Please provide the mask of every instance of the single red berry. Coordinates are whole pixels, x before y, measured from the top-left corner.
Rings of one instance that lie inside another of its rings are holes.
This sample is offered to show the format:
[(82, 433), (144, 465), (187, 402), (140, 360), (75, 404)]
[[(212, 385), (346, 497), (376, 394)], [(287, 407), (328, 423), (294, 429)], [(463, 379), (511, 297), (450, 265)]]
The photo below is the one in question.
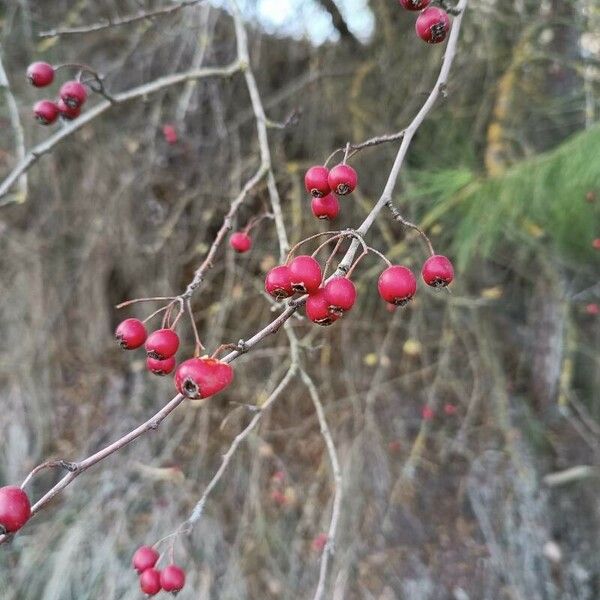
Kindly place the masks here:
[(160, 573), (160, 582), (163, 590), (167, 592), (177, 593), (185, 586), (185, 571), (176, 565), (169, 565)]
[(116, 329), (115, 336), (118, 342), (123, 349), (131, 350), (141, 347), (147, 339), (147, 333), (145, 325), (140, 320), (133, 318), (129, 318), (120, 323)]
[(203, 357), (205, 358), (194, 358), (187, 360), (180, 364), (175, 373), (175, 385), (178, 392), (190, 399), (205, 399), (221, 391), (230, 385), (234, 376), (233, 368), (228, 364), (213, 358)]
[(57, 106), (54, 102), (47, 100), (41, 100), (36, 103), (33, 108), (34, 114), (38, 122), (44, 125), (49, 125), (55, 122), (59, 114), (59, 110)]
[(149, 596), (153, 596), (160, 592), (162, 588), (160, 579), (161, 575), (159, 571), (153, 568), (149, 568), (142, 572), (140, 576), (140, 585), (141, 591)]
[(73, 108), (66, 105), (62, 99), (57, 100), (57, 106), (61, 117), (66, 120), (72, 120), (78, 117), (81, 113), (81, 107), (79, 106)]
[(302, 255), (293, 259), (289, 265), (290, 279), (294, 292), (307, 293), (314, 293), (320, 286), (322, 278), (322, 273), (321, 268), (316, 259), (311, 256)]
[(2, 529), (6, 532), (15, 532), (23, 527), (31, 516), (31, 508), (29, 499), (26, 493), (20, 488), (16, 486), (8, 486), (0, 488), (0, 530)]
[(338, 215), (340, 211), (340, 207), (339, 202), (334, 194), (331, 193), (325, 196), (313, 198), (311, 202), (311, 209), (314, 216), (320, 219), (328, 220), (335, 219)]
[(425, 8), (429, 5), (431, 0), (399, 0), (402, 7), (408, 10), (412, 11), (416, 11), (421, 10)]
[(426, 405), (422, 407), (421, 415), (422, 413), (422, 419), (425, 421), (430, 421), (434, 419), (435, 413), (433, 409), (430, 406)]
[(333, 168), (329, 173), (328, 182), (331, 189), (340, 195), (346, 195), (351, 193), (356, 187), (358, 179), (356, 171), (350, 166), (346, 164), (340, 164)]
[(587, 304), (585, 308), (585, 312), (589, 315), (594, 316), (600, 314), (600, 306), (596, 303), (589, 303), (591, 304)]
[(231, 247), (237, 252), (240, 253), (245, 253), (249, 251), (252, 246), (252, 240), (249, 235), (243, 232), (236, 232), (231, 235), (229, 242)]
[(164, 124), (162, 130), (165, 141), (169, 144), (174, 144), (178, 141), (178, 137), (177, 132), (174, 126), (170, 124)]
[(599, 250), (600, 250), (600, 238), (597, 238), (593, 240), (592, 245), (594, 249)]
[(36, 87), (44, 87), (50, 85), (54, 78), (54, 68), (49, 64), (45, 62), (33, 62), (27, 69), (27, 78), (32, 85)]
[(403, 266), (389, 266), (380, 276), (378, 282), (378, 287), (379, 293), (383, 300), (393, 305), (402, 306), (412, 299), (416, 292), (417, 284), (416, 279), (411, 270)]
[(310, 295), (306, 302), (306, 315), (311, 321), (319, 325), (325, 326), (329, 326), (339, 318), (339, 316), (329, 310), (329, 303), (326, 297), (325, 290), (321, 288), (314, 293)]
[(451, 403), (446, 403), (444, 406), (444, 413), (449, 416), (453, 416), (457, 413), (458, 407), (455, 405)]
[(454, 270), (451, 262), (447, 257), (439, 255), (433, 255), (424, 264), (422, 270), (422, 277), (426, 284), (432, 287), (445, 287), (451, 283), (454, 277)]
[(271, 499), (273, 503), (279, 506), (284, 506), (288, 503), (288, 499), (283, 491), (277, 489), (272, 491), (270, 495)]
[(132, 564), (135, 570), (139, 573), (141, 573), (148, 569), (153, 568), (156, 564), (159, 558), (159, 553), (153, 548), (149, 546), (141, 546), (134, 554), (132, 560)]
[(271, 478), (274, 482), (278, 484), (282, 484), (284, 483), (286, 479), (286, 475), (285, 471), (281, 470), (279, 470), (274, 473), (273, 474)]
[(77, 81), (67, 81), (60, 89), (59, 95), (66, 105), (73, 109), (79, 107), (87, 100), (87, 89), (83, 84)]
[(335, 277), (328, 282), (324, 288), (325, 292), (325, 296), (329, 305), (329, 310), (339, 316), (348, 311), (352, 308), (355, 302), (357, 293), (354, 285), (351, 280), (345, 277)]
[(176, 364), (176, 360), (174, 356), (168, 358), (163, 360), (156, 359), (148, 356), (146, 361), (147, 369), (154, 374), (159, 376), (163, 376), (171, 373), (175, 368)]
[(442, 9), (435, 7), (428, 7), (420, 13), (416, 21), (415, 27), (417, 35), (423, 40), (428, 43), (434, 44), (444, 42), (450, 28), (450, 19), (447, 13)]
[(312, 544), (312, 548), (314, 552), (321, 553), (324, 549), (328, 541), (328, 537), (326, 533), (320, 533), (313, 539)]
[(323, 197), (329, 194), (331, 190), (330, 186), (328, 182), (329, 170), (323, 166), (313, 166), (305, 173), (305, 186), (308, 193), (315, 197)]
[(179, 336), (171, 329), (166, 328), (155, 331), (149, 335), (144, 346), (149, 357), (160, 360), (164, 360), (175, 355), (179, 347)]
[(294, 294), (290, 278), (290, 269), (284, 265), (282, 266), (278, 266), (270, 270), (265, 279), (265, 291), (270, 295), (277, 300), (281, 300), (289, 297)]

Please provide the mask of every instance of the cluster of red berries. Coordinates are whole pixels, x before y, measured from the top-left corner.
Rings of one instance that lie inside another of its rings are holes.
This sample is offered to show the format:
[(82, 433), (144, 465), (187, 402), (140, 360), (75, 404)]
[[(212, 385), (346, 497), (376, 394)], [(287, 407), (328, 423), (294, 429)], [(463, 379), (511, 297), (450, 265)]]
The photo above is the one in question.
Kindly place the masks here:
[(12, 486), (0, 487), (0, 534), (16, 532), (24, 526), (31, 516), (31, 507), (29, 499), (27, 495), (20, 487)]
[(418, 37), (424, 41), (431, 44), (441, 43), (445, 40), (451, 25), (448, 13), (441, 8), (428, 6), (432, 0), (399, 0), (401, 6), (410, 11), (421, 11), (416, 21), (415, 27)]
[(185, 584), (185, 571), (173, 563), (162, 570), (155, 569), (160, 557), (158, 552), (154, 548), (147, 546), (142, 546), (135, 553), (132, 560), (133, 566), (140, 576), (140, 587), (143, 593), (149, 596), (153, 596), (162, 591), (170, 592), (175, 595), (182, 590)]
[[(63, 84), (59, 92), (59, 98), (56, 102), (46, 99), (38, 101), (33, 107), (34, 115), (40, 124), (49, 125), (55, 122), (59, 116), (66, 120), (73, 120), (79, 116), (83, 105), (87, 98), (87, 89), (80, 81), (72, 80)], [(27, 78), (34, 87), (46, 87), (54, 81), (55, 71), (53, 66), (45, 62), (34, 62), (27, 68)]]
[(313, 166), (305, 173), (305, 189), (312, 195), (311, 208), (312, 212), (315, 217), (328, 220), (335, 219), (340, 211), (340, 205), (336, 195), (344, 196), (353, 192), (357, 185), (358, 179), (356, 171), (347, 164), (340, 164), (329, 170), (324, 166)]
[[(147, 369), (155, 375), (163, 376), (175, 371), (176, 363), (175, 355), (180, 345), (179, 335), (170, 328), (164, 328), (154, 331), (149, 336), (143, 322), (133, 317), (120, 322), (115, 332), (115, 337), (123, 349), (130, 350), (136, 349), (144, 345), (147, 355)], [(214, 358), (205, 357), (199, 358), (195, 357), (181, 363), (177, 368), (174, 379), (178, 392), (191, 399), (204, 399), (226, 388), (233, 379), (233, 370), (231, 366)]]

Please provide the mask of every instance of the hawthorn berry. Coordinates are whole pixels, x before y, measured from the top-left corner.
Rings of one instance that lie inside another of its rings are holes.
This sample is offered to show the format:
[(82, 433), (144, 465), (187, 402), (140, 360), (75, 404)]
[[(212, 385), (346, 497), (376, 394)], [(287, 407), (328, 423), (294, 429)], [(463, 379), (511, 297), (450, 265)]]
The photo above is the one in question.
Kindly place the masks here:
[(229, 242), (231, 247), (238, 253), (246, 253), (251, 249), (252, 245), (252, 240), (249, 235), (243, 232), (235, 232), (230, 238)]
[(323, 166), (313, 166), (305, 173), (305, 187), (308, 193), (317, 198), (326, 196), (332, 191), (328, 182), (329, 170)]
[(121, 322), (117, 327), (115, 332), (115, 336), (118, 342), (123, 349), (131, 350), (141, 347), (147, 339), (147, 333), (145, 325), (139, 320), (132, 317)]
[(15, 532), (22, 528), (31, 516), (31, 508), (29, 499), (27, 495), (20, 487), (14, 486), (7, 486), (0, 488), (0, 529), (10, 533)]
[(56, 102), (61, 117), (66, 120), (72, 120), (78, 117), (81, 113), (81, 106), (73, 107), (69, 107), (61, 98)]
[(59, 108), (55, 103), (49, 100), (41, 100), (36, 103), (33, 108), (34, 114), (38, 122), (44, 125), (49, 125), (55, 122), (59, 115)]
[(435, 416), (435, 412), (430, 406), (426, 405), (424, 407), (423, 405), (421, 412), (421, 416), (424, 421), (432, 421)]
[(451, 262), (447, 257), (440, 255), (432, 255), (424, 264), (422, 270), (422, 277), (426, 284), (432, 287), (445, 287), (451, 283), (454, 277), (454, 270)]
[(444, 41), (450, 28), (450, 19), (447, 13), (442, 9), (435, 7), (428, 7), (420, 13), (416, 21), (415, 27), (417, 35), (426, 42), (432, 44), (440, 43)]
[(168, 144), (175, 144), (178, 140), (178, 135), (176, 130), (174, 126), (170, 124), (165, 124), (162, 128), (163, 135), (165, 140)]
[(421, 10), (425, 8), (429, 5), (431, 0), (399, 0), (402, 7), (408, 10), (412, 11), (416, 11)]
[(329, 306), (329, 311), (339, 316), (348, 311), (352, 308), (355, 302), (357, 293), (354, 285), (351, 280), (345, 277), (335, 277), (328, 282), (324, 287), (325, 297)]
[(221, 391), (230, 385), (234, 376), (233, 368), (228, 364), (213, 358), (204, 357), (202, 358), (194, 358), (187, 360), (180, 364), (175, 373), (174, 381), (177, 391), (189, 399), (205, 399)]
[(179, 347), (179, 337), (172, 329), (166, 328), (155, 331), (149, 335), (144, 346), (149, 357), (161, 360), (167, 359), (175, 355)]
[(160, 592), (161, 590), (160, 572), (153, 568), (148, 568), (141, 573), (140, 578), (140, 585), (141, 591), (149, 596), (153, 596)]
[(318, 553), (322, 552), (327, 544), (328, 540), (328, 535), (325, 533), (319, 533), (312, 541), (311, 546), (314, 551)]
[(154, 567), (159, 559), (159, 554), (157, 550), (149, 546), (141, 546), (134, 554), (132, 560), (132, 564), (136, 571), (141, 574), (146, 570)]
[(306, 316), (313, 322), (322, 326), (329, 326), (339, 318), (339, 315), (330, 311), (328, 302), (324, 289), (320, 288), (314, 293), (310, 295), (306, 302)]
[(383, 300), (391, 304), (398, 306), (402, 306), (412, 299), (416, 292), (417, 284), (416, 279), (411, 270), (406, 267), (395, 265), (387, 268), (380, 276), (378, 282), (378, 291)]
[(356, 187), (358, 179), (356, 171), (350, 166), (346, 164), (340, 164), (333, 168), (329, 173), (328, 179), (329, 187), (339, 195), (346, 195), (351, 193)]
[(586, 305), (585, 310), (586, 314), (593, 316), (600, 314), (600, 306), (596, 303), (590, 303)]
[(87, 100), (87, 92), (86, 88), (82, 83), (73, 80), (65, 83), (60, 89), (59, 95), (65, 104), (71, 108), (78, 108)]
[(600, 250), (600, 238), (597, 238), (593, 240), (592, 245), (594, 249), (599, 250)]
[(265, 279), (265, 291), (270, 295), (277, 300), (281, 300), (289, 297), (294, 294), (290, 278), (290, 269), (284, 265), (282, 266), (278, 266), (270, 270)]
[(185, 582), (185, 571), (176, 565), (169, 565), (160, 573), (160, 581), (163, 591), (170, 592), (176, 594), (183, 589)]
[(27, 78), (32, 85), (36, 87), (44, 87), (50, 85), (54, 78), (54, 68), (49, 64), (41, 61), (32, 63), (27, 69)]
[(314, 216), (320, 219), (326, 220), (335, 219), (338, 215), (340, 211), (340, 207), (339, 202), (334, 194), (332, 193), (322, 197), (314, 197), (311, 202), (311, 209)]
[(146, 365), (148, 370), (154, 374), (159, 376), (163, 376), (171, 373), (174, 369), (176, 365), (176, 360), (174, 356), (172, 356), (167, 359), (161, 360), (151, 357), (147, 357)]
[(317, 291), (320, 286), (322, 278), (322, 273), (321, 268), (316, 259), (311, 256), (305, 255), (300, 255), (292, 260), (289, 265), (290, 279), (294, 292), (307, 293), (311, 294)]

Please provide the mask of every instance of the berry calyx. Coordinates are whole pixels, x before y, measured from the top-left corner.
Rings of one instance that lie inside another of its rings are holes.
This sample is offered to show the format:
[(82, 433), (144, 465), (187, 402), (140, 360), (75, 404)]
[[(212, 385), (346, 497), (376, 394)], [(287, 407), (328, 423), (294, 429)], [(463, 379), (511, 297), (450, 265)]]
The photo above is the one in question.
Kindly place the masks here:
[(243, 232), (236, 232), (231, 235), (229, 242), (231, 247), (238, 253), (243, 253), (247, 252), (251, 249), (252, 245), (252, 240), (249, 235)]
[(71, 108), (78, 108), (87, 100), (87, 89), (82, 83), (73, 80), (65, 83), (60, 89), (59, 95), (65, 104)]
[(174, 380), (177, 391), (189, 399), (205, 399), (221, 391), (230, 385), (234, 376), (233, 368), (228, 364), (213, 358), (203, 357), (205, 358), (194, 358), (187, 360), (180, 364), (176, 371)]
[(57, 106), (54, 102), (47, 100), (41, 100), (36, 103), (33, 108), (34, 114), (38, 122), (44, 125), (49, 125), (55, 122), (59, 114), (59, 110)]
[(66, 120), (72, 120), (78, 117), (81, 113), (81, 106), (75, 107), (70, 107), (60, 98), (57, 103), (56, 102), (61, 117)]
[(421, 10), (425, 8), (429, 5), (431, 0), (399, 0), (401, 6), (406, 9), (412, 11), (416, 11)]
[(49, 64), (41, 61), (32, 63), (27, 69), (27, 78), (32, 85), (36, 87), (44, 87), (50, 85), (54, 78), (54, 68)]
[(149, 596), (153, 596), (161, 591), (160, 572), (153, 568), (149, 568), (144, 571), (140, 576), (140, 585), (141, 591)]
[(302, 255), (293, 259), (289, 265), (290, 279), (292, 288), (295, 292), (312, 294), (319, 289), (322, 278), (322, 273), (321, 268), (316, 259), (311, 256), (306, 255)]
[(160, 573), (160, 582), (163, 590), (167, 592), (178, 593), (185, 586), (185, 571), (176, 565), (169, 565)]
[(334, 194), (332, 193), (322, 197), (314, 197), (311, 202), (311, 209), (314, 216), (320, 219), (326, 220), (335, 219), (338, 215), (340, 211), (340, 207), (339, 202)]
[(171, 329), (166, 328), (155, 331), (149, 335), (144, 346), (149, 357), (161, 360), (167, 359), (175, 355), (179, 347), (179, 336)]
[(309, 297), (306, 303), (306, 316), (313, 322), (322, 326), (329, 326), (340, 317), (336, 314), (329, 311), (329, 302), (326, 296), (325, 291), (322, 287)]
[(329, 173), (328, 182), (331, 189), (340, 195), (346, 195), (351, 193), (356, 187), (358, 179), (357, 173), (353, 168), (346, 164), (340, 164), (333, 168)]
[(20, 488), (16, 486), (7, 486), (0, 488), (0, 530), (10, 533), (15, 532), (22, 528), (31, 516), (31, 508), (29, 499), (26, 493)]
[(313, 166), (305, 173), (305, 187), (308, 193), (309, 193), (314, 197), (323, 197), (327, 195), (332, 191), (328, 182), (329, 170), (323, 166)]
[(325, 295), (329, 307), (329, 311), (339, 316), (348, 311), (353, 307), (356, 299), (356, 289), (352, 281), (345, 277), (335, 277), (328, 282), (324, 287)]
[(416, 21), (415, 27), (417, 35), (424, 41), (431, 44), (436, 44), (444, 41), (450, 28), (450, 19), (447, 13), (442, 9), (435, 7), (428, 7), (420, 13)]
[(426, 284), (432, 287), (445, 287), (451, 283), (454, 277), (454, 270), (451, 262), (447, 257), (440, 255), (433, 255), (424, 264), (422, 270), (422, 277)]
[(135, 349), (141, 347), (147, 339), (147, 333), (145, 325), (140, 320), (133, 318), (129, 318), (120, 323), (117, 327), (115, 332), (115, 336), (121, 348), (129, 350)]
[(134, 554), (132, 560), (132, 564), (135, 570), (141, 574), (146, 570), (154, 567), (159, 559), (159, 553), (153, 548), (149, 546), (141, 546)]
[(148, 370), (152, 373), (159, 376), (163, 376), (171, 373), (175, 368), (176, 364), (176, 360), (174, 356), (172, 356), (164, 360), (161, 360), (150, 357), (147, 357), (146, 365)]
[(290, 278), (290, 272), (288, 266), (282, 265), (284, 266), (278, 266), (270, 270), (265, 279), (265, 291), (271, 296), (277, 300), (282, 300), (291, 296), (294, 294)]
[(417, 283), (414, 275), (411, 270), (403, 266), (394, 265), (387, 268), (380, 276), (378, 282), (378, 290), (382, 299), (391, 304), (398, 306), (402, 306), (412, 299), (416, 292)]

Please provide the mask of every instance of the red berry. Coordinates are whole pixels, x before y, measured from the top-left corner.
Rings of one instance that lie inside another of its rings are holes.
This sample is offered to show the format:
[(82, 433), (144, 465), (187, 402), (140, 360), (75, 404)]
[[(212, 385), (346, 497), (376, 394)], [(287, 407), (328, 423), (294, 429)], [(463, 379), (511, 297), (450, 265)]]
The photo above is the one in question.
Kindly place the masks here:
[(588, 315), (595, 316), (599, 314), (600, 314), (600, 306), (596, 303), (591, 303), (586, 305), (585, 310)]
[(178, 137), (177, 132), (174, 126), (169, 124), (165, 124), (162, 129), (163, 135), (166, 142), (170, 144), (174, 144), (178, 141)]
[(123, 349), (131, 350), (141, 347), (147, 339), (147, 332), (144, 324), (140, 320), (133, 318), (129, 318), (120, 323), (116, 329), (115, 336), (118, 342)]
[(450, 28), (450, 20), (448, 14), (442, 9), (435, 7), (429, 7), (421, 12), (416, 21), (415, 27), (417, 35), (426, 42), (433, 44), (440, 43), (444, 41)]
[(600, 238), (597, 238), (593, 240), (592, 245), (594, 249), (599, 250), (600, 250)]
[(153, 568), (149, 568), (144, 571), (140, 576), (140, 585), (141, 591), (149, 596), (153, 596), (160, 592), (161, 590), (160, 572)]
[(348, 311), (352, 308), (355, 302), (357, 293), (354, 284), (347, 277), (335, 277), (328, 282), (324, 288), (327, 301), (329, 306), (329, 310), (339, 316)]
[(236, 252), (241, 253), (246, 253), (251, 249), (252, 245), (252, 241), (250, 237), (246, 233), (242, 232), (236, 232), (229, 238), (230, 245)]
[(160, 360), (164, 360), (175, 355), (179, 347), (179, 336), (171, 329), (160, 329), (150, 334), (146, 340), (145, 347), (148, 356)]
[(331, 189), (340, 195), (346, 195), (351, 193), (356, 188), (357, 182), (357, 173), (353, 168), (346, 164), (340, 164), (333, 168), (329, 173), (328, 182)]
[(84, 85), (77, 81), (67, 81), (60, 89), (59, 95), (66, 105), (73, 109), (79, 107), (87, 100), (87, 91)]
[(338, 215), (340, 211), (340, 205), (335, 195), (331, 193), (325, 196), (313, 198), (311, 202), (311, 209), (314, 216), (320, 219), (335, 219)]
[(307, 293), (314, 293), (320, 287), (322, 276), (321, 267), (315, 258), (306, 255), (302, 255), (293, 259), (289, 265), (290, 279), (294, 292)]
[(288, 267), (284, 265), (285, 266), (278, 266), (270, 270), (265, 279), (265, 291), (270, 295), (277, 300), (281, 300), (289, 297), (294, 294), (290, 278), (290, 271)]
[(33, 108), (34, 114), (39, 123), (43, 125), (49, 125), (55, 122), (59, 114), (59, 110), (57, 106), (54, 102), (47, 100), (41, 100), (36, 103)]
[(163, 590), (169, 592), (177, 593), (185, 586), (185, 571), (176, 565), (169, 565), (160, 573), (160, 582)]
[(61, 117), (66, 120), (72, 120), (76, 118), (80, 115), (81, 111), (81, 107), (80, 106), (73, 108), (66, 105), (62, 99), (58, 99), (57, 106)]
[(435, 413), (433, 409), (430, 406), (426, 405), (422, 408), (421, 414), (422, 412), (422, 419), (425, 421), (430, 421), (434, 419)]
[(178, 392), (190, 399), (205, 399), (221, 391), (229, 386), (233, 380), (234, 374), (232, 367), (228, 364), (216, 359), (204, 357), (206, 358), (194, 358), (184, 361), (176, 370), (174, 381)]
[(426, 284), (433, 287), (445, 287), (451, 283), (454, 277), (454, 270), (451, 262), (447, 257), (439, 255), (433, 255), (424, 264), (422, 270), (422, 277)]
[(15, 532), (22, 528), (31, 516), (31, 508), (29, 499), (26, 493), (20, 488), (16, 486), (8, 486), (0, 488), (0, 529), (4, 529), (5, 532)]
[(455, 405), (451, 403), (446, 403), (444, 406), (444, 413), (449, 416), (453, 416), (457, 413), (458, 407)]
[(36, 87), (44, 87), (52, 83), (54, 76), (54, 68), (49, 64), (45, 62), (33, 62), (27, 69), (27, 78), (32, 85)]
[(378, 282), (378, 288), (380, 296), (387, 302), (398, 306), (402, 306), (412, 299), (416, 292), (417, 283), (414, 275), (411, 270), (403, 266), (389, 266), (380, 276)]
[(329, 170), (323, 166), (314, 166), (309, 169), (305, 175), (305, 186), (308, 193), (315, 197), (323, 197), (329, 194), (331, 190), (330, 186), (328, 182)]
[(312, 548), (315, 552), (320, 553), (324, 550), (328, 540), (328, 537), (326, 533), (320, 533), (313, 539), (312, 544)]
[(416, 11), (421, 10), (425, 8), (429, 5), (431, 0), (399, 0), (402, 7), (408, 10), (412, 11)]
[(132, 560), (132, 565), (138, 573), (141, 573), (148, 569), (153, 568), (157, 562), (160, 554), (153, 548), (149, 546), (141, 546), (134, 554)]
[(148, 357), (146, 362), (148, 370), (154, 374), (159, 376), (163, 376), (171, 373), (174, 369), (176, 365), (176, 360), (174, 356), (172, 356), (164, 360), (161, 360), (150, 357)]
[(311, 321), (319, 325), (325, 326), (329, 326), (340, 317), (336, 314), (329, 311), (329, 303), (326, 297), (325, 290), (322, 288), (310, 295), (306, 303), (306, 315)]

